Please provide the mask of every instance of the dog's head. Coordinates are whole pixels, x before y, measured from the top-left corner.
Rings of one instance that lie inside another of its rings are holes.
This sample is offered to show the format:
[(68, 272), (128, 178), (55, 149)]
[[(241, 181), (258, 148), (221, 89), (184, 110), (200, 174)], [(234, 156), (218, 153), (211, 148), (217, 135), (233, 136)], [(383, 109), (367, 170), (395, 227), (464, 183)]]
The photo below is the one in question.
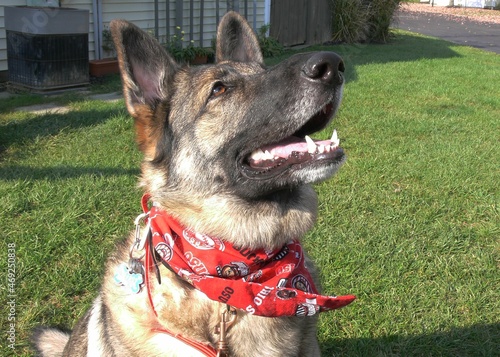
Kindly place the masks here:
[[(145, 156), (143, 167), (143, 183), (156, 200), (180, 200), (185, 204), (200, 207), (210, 200), (228, 198), (248, 202), (271, 202), (281, 210), (297, 206), (297, 201), (307, 196), (303, 188), (307, 184), (324, 180), (333, 175), (343, 162), (345, 156), (335, 135), (330, 140), (314, 141), (308, 136), (326, 127), (338, 108), (342, 94), (344, 65), (340, 57), (330, 51), (295, 55), (270, 69), (265, 68), (257, 37), (245, 20), (238, 13), (230, 12), (224, 16), (218, 28), (215, 64), (195, 67), (180, 66), (155, 39), (128, 22), (117, 20), (110, 23), (119, 59), (127, 108), (135, 119), (138, 143)], [(299, 209), (305, 212), (313, 210), (315, 202)]]

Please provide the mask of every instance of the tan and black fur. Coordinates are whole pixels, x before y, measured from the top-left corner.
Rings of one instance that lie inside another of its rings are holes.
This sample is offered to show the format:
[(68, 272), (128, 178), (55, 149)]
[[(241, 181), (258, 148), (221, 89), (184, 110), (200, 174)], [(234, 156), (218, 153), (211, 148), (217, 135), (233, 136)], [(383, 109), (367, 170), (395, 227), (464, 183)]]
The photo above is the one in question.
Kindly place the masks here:
[[(111, 22), (111, 29), (117, 50), (127, 108), (134, 118), (138, 144), (144, 155), (141, 184), (154, 200), (184, 225), (243, 247), (275, 249), (291, 239), (302, 237), (312, 226), (316, 217), (317, 197), (309, 184), (330, 178), (344, 161), (344, 154), (339, 147), (334, 153), (304, 156), (300, 159), (284, 159), (274, 166), (268, 163), (262, 168), (251, 166), (249, 156), (257, 149), (291, 136), (300, 138), (324, 128), (336, 111), (341, 99), (343, 82), (343, 62), (334, 53), (320, 52), (295, 55), (269, 70), (264, 65), (257, 39), (246, 21), (237, 13), (228, 13), (219, 24), (215, 64), (196, 67), (183, 66), (175, 62), (153, 38), (130, 23), (120, 20)], [(155, 327), (167, 329), (195, 340), (215, 345), (218, 337), (215, 330), (225, 305), (208, 299), (165, 267), (160, 267), (162, 281), (160, 286), (152, 273), (151, 282), (154, 302), (159, 318), (153, 314), (144, 288), (137, 294), (127, 293), (112, 280), (118, 264), (128, 261), (130, 248), (135, 238), (132, 234), (108, 260), (102, 287), (92, 307), (68, 335), (53, 329), (38, 329), (34, 337), (34, 344), (40, 356), (199, 356), (198, 352), (181, 342), (162, 333), (152, 331)], [(316, 317), (269, 318), (254, 316), (238, 310), (236, 322), (228, 332), (230, 356), (250, 357), (275, 356), (320, 356), (316, 334)]]

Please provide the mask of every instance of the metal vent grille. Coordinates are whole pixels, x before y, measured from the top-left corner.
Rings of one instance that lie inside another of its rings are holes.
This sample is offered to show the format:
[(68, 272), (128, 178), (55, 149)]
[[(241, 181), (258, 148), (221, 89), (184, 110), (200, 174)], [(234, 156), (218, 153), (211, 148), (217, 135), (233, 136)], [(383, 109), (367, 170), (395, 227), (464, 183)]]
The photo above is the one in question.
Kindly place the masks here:
[(37, 35), (12, 31), (7, 31), (7, 51), (9, 75), (9, 80), (12, 84), (43, 91), (84, 85), (89, 83), (88, 52), (88, 34), (81, 34)]

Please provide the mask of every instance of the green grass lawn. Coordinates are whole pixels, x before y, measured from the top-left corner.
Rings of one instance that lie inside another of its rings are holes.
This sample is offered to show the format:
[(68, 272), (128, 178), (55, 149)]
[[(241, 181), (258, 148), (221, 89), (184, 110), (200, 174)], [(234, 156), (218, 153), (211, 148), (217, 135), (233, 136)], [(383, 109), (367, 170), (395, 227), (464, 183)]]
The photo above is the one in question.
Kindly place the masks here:
[[(324, 356), (498, 356), (500, 349), (500, 243), (499, 185), (500, 174), (500, 55), (404, 32), (398, 32), (391, 44), (320, 47), (314, 49), (333, 50), (341, 54), (346, 62), (348, 81), (341, 110), (332, 126), (316, 136), (326, 138), (335, 126), (349, 159), (335, 178), (316, 187), (320, 197), (320, 213), (316, 228), (305, 238), (305, 246), (320, 267), (324, 290), (329, 293), (357, 294), (358, 300), (346, 308), (321, 315), (319, 337)], [(14, 107), (49, 99), (25, 96), (0, 101), (0, 202), (2, 282), (2, 304), (0, 355), (29, 356), (27, 337), (33, 326), (41, 324), (69, 327), (85, 312), (99, 288), (103, 264), (114, 243), (133, 228), (133, 220), (140, 211), (140, 190), (136, 187), (141, 157), (134, 144), (132, 120), (125, 111), (123, 101), (107, 103), (70, 95), (60, 99), (74, 110), (67, 114), (37, 115), (13, 111)], [(14, 242), (16, 259), (15, 302), (15, 350), (8, 347), (8, 317), (7, 252)]]

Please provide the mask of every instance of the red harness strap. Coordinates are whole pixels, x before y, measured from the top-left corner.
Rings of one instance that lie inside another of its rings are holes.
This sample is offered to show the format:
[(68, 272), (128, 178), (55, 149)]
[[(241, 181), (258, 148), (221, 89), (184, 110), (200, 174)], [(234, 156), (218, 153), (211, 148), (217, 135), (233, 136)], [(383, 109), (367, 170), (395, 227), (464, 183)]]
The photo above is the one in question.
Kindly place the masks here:
[[(208, 357), (215, 357), (218, 355), (216, 350), (211, 346), (207, 344), (187, 338), (179, 334), (176, 334), (166, 329), (162, 328), (154, 328), (150, 331), (166, 334), (192, 347)], [(152, 254), (153, 254), (150, 250), (150, 245), (147, 243), (145, 246), (145, 281), (146, 289), (151, 307), (156, 317), (158, 315), (155, 309), (151, 294), (151, 287), (149, 277), (149, 272), (153, 267), (154, 262), (152, 262)]]

